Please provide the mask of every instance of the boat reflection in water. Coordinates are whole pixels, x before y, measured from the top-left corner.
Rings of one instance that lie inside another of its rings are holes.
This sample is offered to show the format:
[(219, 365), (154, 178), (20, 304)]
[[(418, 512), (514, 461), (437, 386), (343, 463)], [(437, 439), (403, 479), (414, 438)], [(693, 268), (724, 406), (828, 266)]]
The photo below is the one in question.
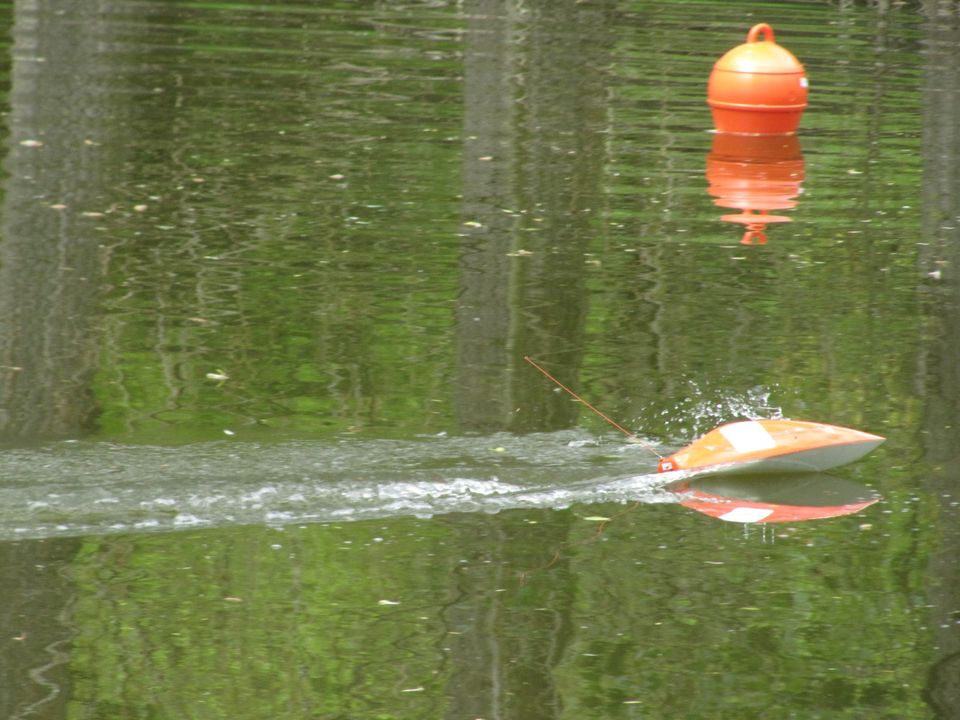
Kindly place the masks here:
[(739, 210), (739, 214), (722, 214), (721, 220), (747, 226), (740, 242), (747, 245), (767, 243), (766, 224), (791, 222), (791, 218), (785, 215), (770, 214), (774, 211), (794, 209), (797, 205), (796, 198), (802, 191), (805, 169), (799, 138), (795, 135), (750, 135), (721, 132), (714, 134), (712, 147), (706, 161), (706, 176), (709, 184), (708, 193), (715, 198), (714, 203), (721, 207)]
[(856, 513), (880, 500), (880, 495), (869, 488), (849, 480), (822, 473), (789, 473), (770, 475), (715, 475), (682, 479), (669, 484), (666, 488), (683, 496), (680, 504), (704, 514), (726, 521), (745, 523), (793, 522), (828, 518)]

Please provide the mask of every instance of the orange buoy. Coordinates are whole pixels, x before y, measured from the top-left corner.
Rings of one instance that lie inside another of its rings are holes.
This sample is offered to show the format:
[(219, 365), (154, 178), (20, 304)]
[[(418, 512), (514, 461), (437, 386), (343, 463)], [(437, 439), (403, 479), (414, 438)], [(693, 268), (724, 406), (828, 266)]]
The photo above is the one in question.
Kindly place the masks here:
[(820, 423), (780, 419), (764, 419), (736, 422), (720, 426), (706, 434), (688, 446), (659, 461), (658, 472), (681, 470), (703, 470), (715, 474), (728, 473), (819, 472), (857, 460), (883, 442), (885, 438), (858, 430)]
[(791, 217), (771, 213), (770, 211), (792, 209), (798, 204), (794, 198), (800, 194), (805, 171), (805, 165), (798, 137), (794, 135), (749, 135), (730, 133), (716, 133), (706, 163), (706, 175), (709, 193), (717, 206), (739, 210), (738, 214), (721, 215), (721, 220), (747, 226), (740, 243), (745, 244), (765, 244), (767, 240), (765, 230), (767, 224), (791, 222)]
[(681, 495), (681, 505), (718, 519), (731, 522), (752, 523), (794, 522), (829, 518), (856, 513), (881, 500), (880, 495), (866, 487), (845, 479), (820, 473), (812, 474), (728, 476), (683, 479), (670, 484), (665, 488)]
[(721, 132), (763, 134), (795, 133), (807, 104), (808, 84), (804, 68), (793, 54), (775, 42), (773, 29), (765, 22), (753, 27), (748, 33), (747, 42), (730, 50), (715, 63), (708, 84), (708, 104), (711, 108), (715, 129)]

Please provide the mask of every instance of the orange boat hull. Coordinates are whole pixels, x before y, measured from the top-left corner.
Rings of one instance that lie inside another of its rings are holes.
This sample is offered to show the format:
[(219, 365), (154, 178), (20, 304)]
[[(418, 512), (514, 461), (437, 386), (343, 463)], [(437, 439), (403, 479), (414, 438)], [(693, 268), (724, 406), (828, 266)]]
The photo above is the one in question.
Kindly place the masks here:
[(659, 472), (700, 469), (716, 473), (819, 472), (855, 461), (882, 443), (885, 438), (858, 430), (814, 422), (777, 419), (766, 419), (737, 422), (723, 425), (709, 432), (688, 446), (661, 460), (658, 467)]

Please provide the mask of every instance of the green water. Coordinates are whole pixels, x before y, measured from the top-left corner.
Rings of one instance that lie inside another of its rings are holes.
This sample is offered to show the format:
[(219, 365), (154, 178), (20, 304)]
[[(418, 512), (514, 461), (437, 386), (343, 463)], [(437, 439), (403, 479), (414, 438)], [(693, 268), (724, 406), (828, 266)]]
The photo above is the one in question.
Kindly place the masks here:
[[(0, 717), (81, 720), (196, 718), (448, 719), (617, 718), (952, 718), (960, 715), (960, 511), (960, 258), (957, 117), (960, 106), (960, 16), (951, 3), (703, 2), (202, 2), (37, 0), (0, 5), (4, 170), (0, 184)], [(835, 475), (883, 498), (854, 514), (816, 521), (742, 526), (691, 511), (655, 472), (656, 457), (574, 403), (525, 363), (532, 356), (663, 455), (727, 420), (783, 416), (857, 427), (888, 438), (879, 449)], [(764, 244), (741, 244), (744, 226), (720, 219), (743, 208), (715, 182), (732, 158), (711, 129), (704, 88), (713, 62), (763, 20), (806, 66), (811, 96), (796, 143), (764, 170), (781, 178)]]

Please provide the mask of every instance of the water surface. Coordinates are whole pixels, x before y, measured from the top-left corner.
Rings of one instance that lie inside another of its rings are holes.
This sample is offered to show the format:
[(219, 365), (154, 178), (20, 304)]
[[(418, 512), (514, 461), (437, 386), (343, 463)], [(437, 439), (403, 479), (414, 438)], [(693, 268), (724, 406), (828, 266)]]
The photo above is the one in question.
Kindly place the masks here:
[[(0, 715), (13, 718), (855, 718), (951, 718), (960, 714), (958, 524), (960, 301), (956, 130), (960, 20), (949, 3), (532, 2), (84, 3), (38, 0), (1, 6), (5, 148), (0, 238)], [(837, 475), (883, 497), (856, 514), (819, 521), (758, 525), (722, 522), (687, 509), (654, 472), (656, 456), (625, 439), (524, 364), (527, 354), (665, 454), (724, 421), (781, 415), (856, 427), (888, 437), (885, 445)], [(806, 66), (811, 100), (796, 139), (759, 150), (717, 141), (703, 97), (712, 63), (763, 20)], [(730, 194), (715, 178), (732, 168), (779, 177), (776, 197)], [(759, 202), (786, 218), (743, 245), (744, 226), (725, 219)]]

